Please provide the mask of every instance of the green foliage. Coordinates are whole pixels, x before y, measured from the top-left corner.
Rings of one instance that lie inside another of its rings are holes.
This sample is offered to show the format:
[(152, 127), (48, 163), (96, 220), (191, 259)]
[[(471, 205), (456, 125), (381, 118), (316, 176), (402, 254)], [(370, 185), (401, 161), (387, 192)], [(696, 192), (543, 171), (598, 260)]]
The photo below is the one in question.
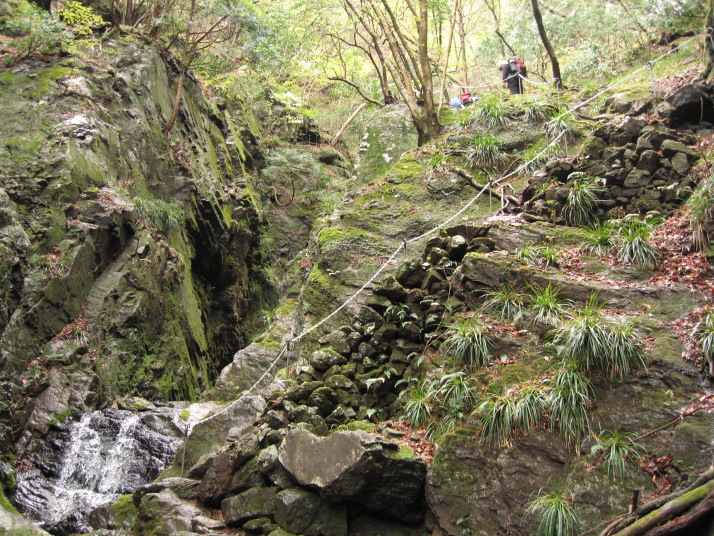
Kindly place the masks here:
[(476, 391), (469, 384), (466, 378), (466, 374), (460, 370), (446, 375), (440, 379), (438, 384), (434, 387), (433, 394), (433, 399), (441, 401), (442, 405), (450, 410), (457, 409), (460, 411), (469, 409), (476, 403)]
[(575, 536), (582, 528), (573, 507), (572, 492), (568, 490), (562, 492), (550, 489), (546, 494), (542, 488), (537, 497), (529, 502), (526, 509), (526, 515), (538, 515), (540, 519), (539, 525), (535, 536)]
[(59, 53), (64, 45), (70, 42), (75, 36), (67, 30), (64, 22), (54, 19), (50, 13), (35, 6), (22, 17), (6, 22), (3, 27), (3, 32), (14, 38), (11, 45), (18, 49), (18, 55), (12, 60), (16, 62), (37, 54), (53, 55)]
[(485, 294), (487, 298), (482, 307), (483, 311), (496, 316), (501, 319), (511, 322), (515, 322), (519, 320), (523, 313), (524, 309), (524, 300), (523, 295), (507, 284), (502, 284), (500, 287), (487, 290)]
[(550, 390), (549, 406), (550, 410), (550, 430), (557, 430), (568, 446), (578, 446), (590, 431), (590, 422), (588, 412), (592, 387), (587, 377), (578, 370), (576, 365), (565, 361), (552, 378), (548, 379), (547, 384)]
[(412, 428), (420, 428), (426, 424), (432, 413), (431, 406), (431, 401), (432, 385), (430, 381), (422, 378), (417, 381), (412, 381), (410, 385), (400, 394), (399, 399), (403, 401), (403, 419), (410, 420)]
[(81, 4), (80, 2), (71, 0), (66, 3), (64, 8), (59, 13), (60, 18), (65, 24), (69, 26), (72, 32), (76, 35), (87, 35), (91, 34), (96, 30), (101, 28), (107, 25), (100, 16), (95, 13), (92, 8)]
[(615, 247), (617, 230), (608, 222), (603, 223), (598, 223), (591, 227), (585, 227), (586, 234), (580, 247), (584, 252), (600, 256), (608, 255)]
[(473, 116), (479, 124), (484, 124), (490, 128), (494, 128), (506, 125), (509, 121), (506, 104), (499, 94), (488, 94), (475, 104), (475, 108), (473, 112)]
[(539, 428), (544, 414), (547, 410), (548, 403), (547, 394), (541, 386), (535, 386), (531, 385), (521, 390), (516, 405), (516, 411), (514, 417), (514, 422), (516, 427), (526, 433), (533, 429)]
[(597, 443), (591, 448), (590, 455), (597, 455), (596, 462), (604, 462), (607, 468), (607, 474), (619, 478), (623, 478), (626, 473), (626, 462), (636, 465), (642, 453), (642, 447), (634, 441), (634, 435), (620, 432), (617, 428), (613, 431), (604, 431), (597, 437)]
[(539, 125), (543, 123), (550, 117), (551, 111), (551, 106), (546, 103), (541, 97), (523, 96), (519, 99), (513, 98), (518, 109), (522, 110), (524, 119), (529, 122), (534, 123)]
[(552, 326), (556, 326), (560, 324), (567, 311), (571, 304), (569, 301), (560, 299), (560, 287), (554, 287), (550, 281), (547, 286), (543, 287), (536, 285), (532, 285), (528, 284), (531, 294), (529, 298), (530, 304), (528, 309), (533, 315), (533, 322), (537, 323), (541, 323)]
[(514, 433), (514, 423), (516, 412), (516, 404), (514, 398), (508, 395), (502, 396), (491, 394), (477, 409), (477, 414), (481, 416), (479, 421), (480, 431), (479, 440), (488, 444), (507, 445), (512, 441)]
[(714, 222), (714, 175), (711, 175), (701, 180), (691, 197), (687, 200), (686, 207), (689, 217), (690, 225), (692, 229), (692, 240), (694, 248), (698, 250), (706, 250), (714, 237), (710, 236)]
[(597, 304), (597, 297), (593, 294), (584, 308), (573, 318), (567, 321), (556, 331), (553, 342), (557, 345), (560, 353), (565, 359), (576, 364), (581, 370), (609, 374), (611, 379), (618, 377), (622, 380), (626, 379), (633, 370), (644, 366), (643, 352), (640, 348), (641, 340), (638, 332), (628, 323), (616, 323), (602, 315), (603, 304)]
[(693, 335), (700, 345), (704, 358), (711, 363), (714, 363), (714, 310), (708, 310), (703, 317), (694, 328)]
[(168, 234), (171, 230), (179, 227), (184, 218), (184, 211), (182, 206), (177, 203), (170, 203), (160, 200), (153, 200), (149, 201), (139, 198), (134, 199), (135, 210), (137, 217), (156, 229)]
[(271, 197), (283, 205), (289, 204), (294, 196), (300, 196), (305, 204), (315, 205), (325, 192), (329, 177), (324, 174), (312, 154), (304, 150), (296, 148), (280, 148), (271, 152), (266, 159), (266, 166), (260, 172), (259, 190), (263, 197)]
[[(522, 170), (524, 174), (532, 174), (547, 163), (551, 159), (556, 157), (559, 153), (558, 147), (551, 147), (544, 151), (547, 146), (547, 142), (543, 140), (535, 143), (520, 153), (519, 157), (523, 162), (524, 166)], [(539, 192), (539, 194), (543, 194), (546, 192)]]
[(474, 167), (487, 168), (496, 167), (502, 165), (506, 160), (506, 155), (502, 152), (500, 144), (497, 138), (489, 135), (478, 136), (473, 139), (472, 143), (467, 152), (467, 158), (470, 165)]
[(545, 127), (547, 135), (552, 139), (561, 135), (563, 140), (574, 139), (577, 135), (577, 121), (573, 118), (571, 114), (561, 115), (566, 111), (557, 109), (551, 113), (551, 119), (547, 122)]
[[(562, 211), (562, 215), (565, 220), (566, 224), (576, 226), (584, 226), (591, 225), (596, 222), (597, 200), (592, 185), (592, 181), (580, 178), (575, 180), (571, 188)], [(574, 172), (571, 177), (576, 174)]]
[(654, 228), (662, 221), (660, 217), (647, 216), (643, 219), (636, 215), (628, 215), (623, 219), (616, 222), (618, 226), (618, 237), (620, 245), (617, 257), (620, 262), (626, 262), (651, 268), (661, 260), (661, 255), (659, 251), (650, 241)]
[(464, 364), (477, 367), (487, 365), (494, 350), (494, 345), (491, 339), (487, 334), (485, 325), (477, 318), (459, 318), (457, 322), (449, 326), (446, 339), (441, 346), (442, 351), (450, 353), (458, 363)]

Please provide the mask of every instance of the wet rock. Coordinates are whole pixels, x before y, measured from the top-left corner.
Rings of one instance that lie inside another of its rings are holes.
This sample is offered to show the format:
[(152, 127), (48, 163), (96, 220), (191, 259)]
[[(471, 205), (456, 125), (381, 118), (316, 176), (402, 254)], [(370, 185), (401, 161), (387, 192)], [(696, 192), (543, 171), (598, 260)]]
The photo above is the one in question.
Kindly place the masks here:
[(395, 277), (398, 282), (406, 288), (414, 288), (419, 287), (424, 276), (425, 272), (420, 262), (414, 261), (409, 261), (401, 264), (398, 268)]
[(376, 511), (407, 521), (418, 521), (423, 516), (422, 491), (426, 467), (420, 459), (397, 448), (397, 445), (365, 432), (337, 432), (325, 438), (320, 438), (303, 430), (291, 430), (279, 450), (279, 458), (282, 465), (301, 485), (319, 490), (321, 498), (331, 502), (352, 501), (364, 505)]
[(190, 531), (192, 527), (191, 519), (202, 515), (201, 511), (193, 505), (180, 499), (175, 493), (167, 488), (158, 493), (150, 493), (143, 496), (139, 509), (139, 516), (137, 524), (134, 528), (140, 530), (151, 525), (156, 527), (154, 533), (163, 536), (168, 536), (174, 532), (181, 531)]
[(268, 517), (273, 515), (275, 508), (275, 498), (279, 488), (271, 487), (269, 488), (256, 488), (250, 489), (238, 495), (224, 499), (221, 504), (221, 510), (227, 526), (232, 527), (236, 527), (240, 526), (245, 522), (255, 518)]
[(674, 140), (667, 139), (663, 141), (660, 149), (663, 155), (667, 158), (673, 157), (678, 153), (686, 155), (689, 159), (691, 161), (698, 159), (699, 157), (698, 153), (693, 149), (685, 145), (684, 143)]
[(264, 517), (260, 517), (249, 521), (243, 524), (242, 529), (251, 534), (266, 534), (270, 533), (276, 529), (277, 527), (270, 518)]
[[(322, 381), (309, 381), (301, 384), (287, 392), (284, 399), (294, 402), (301, 402), (306, 401), (312, 392), (316, 389), (324, 385)], [(329, 367), (329, 363), (337, 356), (340, 356), (335, 359), (343, 359), (343, 357), (338, 354), (330, 354), (323, 351), (319, 351), (312, 355), (321, 366)], [(320, 353), (319, 357), (314, 355)]]
[(629, 173), (625, 179), (624, 184), (624, 188), (637, 188), (644, 187), (648, 185), (652, 182), (652, 177), (651, 172), (640, 169), (634, 169)]
[(660, 157), (655, 151), (651, 150), (646, 150), (641, 153), (639, 160), (637, 163), (637, 168), (652, 173), (657, 169), (660, 163)]
[(133, 494), (133, 500), (136, 505), (140, 504), (142, 496), (149, 493), (160, 493), (163, 489), (168, 489), (174, 492), (179, 499), (188, 500), (192, 500), (198, 498), (198, 490), (200, 481), (188, 478), (172, 477), (140, 486)]
[[(347, 359), (341, 354), (331, 348), (324, 348), (326, 349), (319, 350), (313, 353), (310, 359), (310, 364), (317, 370), (324, 371), (335, 365), (343, 365), (347, 363)], [(349, 355), (349, 347), (347, 347), (347, 352)]]
[(263, 415), (263, 419), (266, 424), (271, 428), (275, 430), (286, 427), (288, 424), (288, 419), (284, 413), (274, 410), (270, 410)]
[(342, 504), (330, 504), (321, 502), (318, 495), (302, 489), (296, 488), (281, 491), (276, 497), (275, 520), (282, 528), (292, 533), (301, 534), (305, 536), (347, 536), (347, 524), (346, 507)]
[(689, 160), (684, 153), (679, 152), (672, 156), (671, 161), (672, 168), (681, 175), (686, 175), (690, 169)]
[(278, 451), (276, 445), (272, 445), (260, 452), (257, 458), (256, 462), (258, 470), (263, 474), (267, 474), (273, 471), (278, 461)]
[[(351, 351), (350, 342), (347, 334), (337, 329), (319, 340), (320, 344), (329, 346), (329, 349), (345, 356), (349, 355)], [(311, 362), (314, 367), (316, 365)], [(343, 362), (338, 364), (344, 364)], [(320, 368), (316, 366), (315, 368)]]
[(311, 394), (307, 402), (310, 406), (316, 407), (319, 413), (322, 417), (326, 417), (328, 415), (334, 410), (337, 403), (338, 402), (337, 397), (333, 390), (327, 387), (320, 387)]
[(407, 294), (404, 288), (392, 275), (388, 275), (374, 288), (373, 293), (377, 295), (386, 297), (393, 302), (403, 301)]

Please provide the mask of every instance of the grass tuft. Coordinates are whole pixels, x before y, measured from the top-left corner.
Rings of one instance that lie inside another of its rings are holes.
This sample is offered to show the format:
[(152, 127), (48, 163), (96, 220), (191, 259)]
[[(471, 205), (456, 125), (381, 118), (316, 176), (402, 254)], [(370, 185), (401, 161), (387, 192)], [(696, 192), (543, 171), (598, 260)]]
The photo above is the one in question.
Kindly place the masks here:
[(449, 326), (447, 334), (447, 339), (441, 345), (442, 350), (452, 355), (455, 360), (459, 363), (475, 367), (483, 366), (487, 365), (494, 350), (494, 344), (487, 334), (485, 325), (478, 318), (459, 318), (457, 322)]

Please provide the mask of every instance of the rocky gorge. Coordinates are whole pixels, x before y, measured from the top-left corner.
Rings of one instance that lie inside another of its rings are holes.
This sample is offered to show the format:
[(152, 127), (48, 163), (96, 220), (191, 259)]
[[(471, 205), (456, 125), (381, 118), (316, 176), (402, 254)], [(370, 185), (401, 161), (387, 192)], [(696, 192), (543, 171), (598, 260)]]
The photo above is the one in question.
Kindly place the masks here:
[[(197, 80), (189, 78), (177, 128), (166, 138), (160, 131), (169, 113), (176, 65), (150, 44), (123, 33), (106, 41), (101, 62), (69, 58), (28, 61), (0, 75), (0, 100), (6, 113), (0, 162), (0, 313), (2, 380), (0, 415), (3, 490), (13, 505), (53, 534), (217, 534), (318, 535), (534, 534), (538, 520), (525, 514), (528, 501), (546, 486), (569, 488), (583, 525), (589, 529), (628, 509), (633, 488), (655, 496), (691, 485), (712, 464), (711, 384), (688, 355), (692, 316), (711, 296), (711, 252), (683, 252), (673, 235), (659, 234), (665, 268), (638, 267), (582, 248), (585, 230), (565, 224), (563, 210), (575, 181), (587, 177), (598, 182), (597, 217), (676, 212), (695, 190), (702, 138), (711, 137), (712, 117), (699, 115), (703, 98), (711, 109), (712, 84), (688, 84), (662, 99), (622, 94), (605, 103), (589, 132), (575, 135), (576, 150), (551, 160), (514, 186), (508, 205), (496, 195), (482, 195), (467, 213), (413, 246), (405, 241), (440, 224), (474, 196), (481, 185), (459, 144), (481, 126), (469, 124), (442, 145), (416, 149), (403, 106), (387, 106), (365, 135), (355, 174), (329, 214), (317, 214), (307, 196), (285, 209), (275, 205), (279, 192), (261, 191), (258, 179), (275, 154), (261, 140), (273, 134), (301, 152), (290, 161), (318, 173), (349, 177), (354, 172), (347, 156), (321, 145), (314, 125), (281, 102), (254, 108), (226, 95), (206, 99)], [(574, 317), (596, 296), (608, 318), (633, 324), (646, 352), (646, 365), (626, 376), (593, 375), (588, 411), (592, 432), (571, 440), (560, 421), (544, 409), (530, 433), (515, 432), (503, 443), (482, 439), (483, 422), (475, 406), (449, 408), (449, 379), (466, 378), (481, 400), (519, 394), (530, 386), (548, 385), (560, 370), (550, 340), (555, 326), (535, 318), (532, 309), (508, 320), (485, 308), (488, 295), (505, 285), (523, 292), (555, 287)], [(642, 439), (642, 464), (616, 480), (589, 454), (599, 432), (619, 428)], [(459, 318), (481, 320), (490, 342), (486, 366), (456, 366), (446, 343)], [(539, 141), (541, 127), (515, 112), (511, 124), (491, 130), (512, 155)], [(420, 427), (404, 417), (406, 400), (420, 383), (438, 390), (430, 406), (434, 419)], [(86, 501), (74, 511), (42, 512), (43, 505), (59, 502), (58, 482), (70, 480)], [(703, 277), (671, 281), (657, 275), (689, 255), (695, 255)], [(3, 502), (1, 529), (10, 534), (40, 533)], [(403, 249), (377, 281), (350, 299), (402, 243)], [(524, 248), (554, 248), (559, 258), (551, 263), (523, 254)], [(650, 433), (689, 412), (678, 425)], [(257, 319), (270, 310), (270, 323)]]

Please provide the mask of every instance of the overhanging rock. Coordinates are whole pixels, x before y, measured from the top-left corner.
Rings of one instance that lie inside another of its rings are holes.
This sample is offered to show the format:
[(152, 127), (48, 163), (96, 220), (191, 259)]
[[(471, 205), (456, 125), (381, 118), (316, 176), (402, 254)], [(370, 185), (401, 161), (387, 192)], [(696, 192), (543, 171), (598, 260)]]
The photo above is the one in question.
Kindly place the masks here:
[(377, 512), (391, 516), (406, 522), (418, 522), (423, 517), (425, 506), (423, 490), (426, 473), (426, 464), (411, 452), (381, 437), (361, 431), (351, 432), (337, 432), (327, 437), (319, 437), (305, 430), (290, 430), (280, 448), (279, 461), (297, 482), (306, 487), (317, 489), (324, 500), (330, 502), (357, 502)]

